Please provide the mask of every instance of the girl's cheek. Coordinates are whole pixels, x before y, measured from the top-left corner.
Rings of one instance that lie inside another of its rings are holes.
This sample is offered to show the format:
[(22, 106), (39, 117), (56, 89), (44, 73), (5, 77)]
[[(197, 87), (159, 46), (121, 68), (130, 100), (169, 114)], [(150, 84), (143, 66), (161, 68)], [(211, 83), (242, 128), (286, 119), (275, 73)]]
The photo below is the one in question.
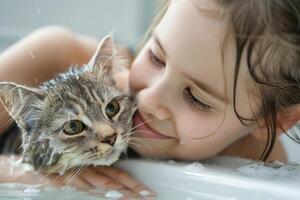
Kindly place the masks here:
[(148, 79), (151, 78), (151, 67), (149, 59), (149, 57), (147, 54), (147, 52), (150, 47), (150, 41), (148, 41), (143, 48), (139, 53), (133, 62), (131, 66), (131, 68), (129, 76), (129, 86), (132, 91), (137, 92), (148, 86), (147, 85)]
[(144, 52), (141, 52), (132, 64), (131, 69), (129, 75), (129, 86), (132, 91), (136, 92), (141, 90), (147, 86), (148, 79), (150, 78), (149, 73), (147, 58)]
[(141, 66), (139, 69), (140, 63), (137, 59), (139, 58), (137, 58), (132, 64), (131, 69), (129, 75), (129, 86), (132, 91), (136, 92), (142, 89), (143, 83), (141, 77), (140, 79), (141, 71)]

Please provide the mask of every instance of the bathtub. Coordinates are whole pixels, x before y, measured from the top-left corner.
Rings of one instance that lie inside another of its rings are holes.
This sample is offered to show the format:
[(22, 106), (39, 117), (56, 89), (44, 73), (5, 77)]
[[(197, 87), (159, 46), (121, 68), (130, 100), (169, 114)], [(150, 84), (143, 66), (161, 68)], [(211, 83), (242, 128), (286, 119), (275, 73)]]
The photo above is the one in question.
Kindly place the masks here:
[(199, 163), (178, 163), (173, 161), (159, 162), (161, 161), (142, 160), (124, 161), (117, 164), (122, 168), (135, 176), (139, 180), (159, 194), (157, 199), (188, 200), (240, 200), (300, 200), (300, 165), (293, 163), (289, 165), (283, 165), (280, 163), (275, 163), (271, 166), (266, 166), (261, 163), (255, 163), (249, 160), (231, 157), (218, 157)]
[[(262, 200), (300, 200), (300, 165), (296, 163), (292, 163), (288, 165), (283, 165), (280, 163), (275, 163), (271, 166), (266, 166), (261, 163), (255, 163), (249, 160), (232, 157), (216, 157), (209, 160), (198, 163), (192, 163), (176, 162), (171, 160), (167, 161), (149, 160), (126, 160), (118, 162), (117, 166), (127, 171), (158, 194), (155, 199), (164, 200)], [(118, 199), (117, 196), (113, 196), (107, 197), (107, 191), (80, 191), (69, 187), (65, 187), (60, 189), (48, 188), (43, 189), (38, 185), (28, 185), (13, 183), (8, 184), (0, 184), (0, 200), (51, 200), (55, 199), (59, 200), (68, 199), (83, 200)], [(145, 199), (154, 199), (150, 198), (145, 197)]]

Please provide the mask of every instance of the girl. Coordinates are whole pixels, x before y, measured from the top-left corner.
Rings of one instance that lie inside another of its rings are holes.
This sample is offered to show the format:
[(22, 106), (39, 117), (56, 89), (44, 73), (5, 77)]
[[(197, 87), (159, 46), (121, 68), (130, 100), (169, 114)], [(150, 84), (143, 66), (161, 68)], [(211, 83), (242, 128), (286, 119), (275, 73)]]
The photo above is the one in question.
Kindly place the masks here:
[[(286, 160), (284, 149), (277, 139), (279, 134), (283, 133), (294, 125), (300, 118), (300, 102), (299, 39), (300, 23), (298, 15), (300, 8), (300, 0), (210, 0), (174, 0), (165, 2), (161, 12), (150, 31), (145, 43), (132, 63), (129, 75), (129, 84), (139, 100), (138, 111), (134, 119), (138, 131), (131, 146), (141, 156), (157, 158), (171, 158), (181, 160), (201, 160), (217, 154), (239, 156), (252, 159), (271, 160)], [(96, 42), (81, 36), (77, 36), (62, 28), (49, 27), (35, 32), (3, 53), (0, 58), (1, 80), (10, 81), (33, 86), (52, 77), (56, 73), (64, 70), (72, 63), (82, 64), (88, 60), (95, 48)], [(117, 168), (87, 168), (73, 184), (78, 187), (99, 186), (110, 188), (125, 188), (132, 192), (138, 192), (145, 187)], [(32, 178), (30, 174), (8, 177), (4, 178), (25, 181)], [(68, 175), (58, 177), (57, 184), (65, 184)], [(25, 73), (15, 74), (21, 65)], [(3, 122), (9, 118), (5, 112), (1, 118)], [(2, 132), (7, 127), (2, 126)]]

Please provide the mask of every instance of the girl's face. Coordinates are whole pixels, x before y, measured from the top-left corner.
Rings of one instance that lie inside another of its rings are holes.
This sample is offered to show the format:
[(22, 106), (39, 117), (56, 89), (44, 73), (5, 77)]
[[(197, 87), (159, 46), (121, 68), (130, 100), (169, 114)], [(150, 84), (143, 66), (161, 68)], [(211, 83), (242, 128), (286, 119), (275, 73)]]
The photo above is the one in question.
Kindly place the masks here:
[[(187, 160), (203, 159), (216, 154), (235, 141), (248, 134), (257, 127), (253, 122), (244, 127), (234, 112), (233, 99), (233, 80), (235, 61), (235, 47), (234, 40), (229, 38), (224, 46), (224, 39), (227, 28), (225, 19), (218, 18), (206, 10), (199, 9), (192, 0), (172, 1), (167, 12), (155, 29), (152, 36), (143, 48), (133, 63), (130, 75), (130, 87), (137, 93), (138, 101), (138, 112), (134, 120), (138, 132), (135, 137), (140, 138), (131, 144), (135, 150), (142, 155), (152, 157), (173, 158)], [(254, 94), (254, 85), (247, 70), (245, 58), (243, 59), (237, 85), (236, 104), (237, 112), (243, 117), (252, 117), (258, 106), (258, 101)], [(211, 3), (207, 6), (201, 3), (197, 6), (204, 6), (211, 9), (218, 9), (218, 5)], [(250, 102), (249, 97), (256, 100)]]

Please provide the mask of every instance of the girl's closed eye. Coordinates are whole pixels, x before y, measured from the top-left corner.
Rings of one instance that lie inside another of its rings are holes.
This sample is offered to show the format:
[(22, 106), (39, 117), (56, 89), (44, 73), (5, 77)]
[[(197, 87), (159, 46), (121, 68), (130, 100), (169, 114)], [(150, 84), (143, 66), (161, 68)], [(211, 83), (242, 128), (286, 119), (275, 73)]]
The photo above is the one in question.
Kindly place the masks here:
[(184, 89), (183, 93), (184, 97), (188, 103), (194, 107), (195, 107), (201, 110), (206, 112), (210, 111), (212, 107), (204, 103), (196, 98), (192, 93), (190, 88), (188, 87), (185, 89)]
[[(192, 93), (190, 89), (191, 88), (186, 88), (183, 93), (184, 97), (189, 104), (192, 105), (192, 106), (207, 112), (211, 110), (212, 107), (204, 103), (196, 98)], [(155, 54), (152, 49), (149, 49), (148, 52), (150, 60), (153, 64), (160, 68), (164, 68), (166, 64), (165, 63), (164, 61), (163, 61), (159, 58)]]
[(150, 48), (148, 51), (148, 52), (150, 60), (153, 64), (160, 68), (166, 67), (164, 66), (166, 65), (164, 61), (163, 61), (159, 58), (154, 53)]

